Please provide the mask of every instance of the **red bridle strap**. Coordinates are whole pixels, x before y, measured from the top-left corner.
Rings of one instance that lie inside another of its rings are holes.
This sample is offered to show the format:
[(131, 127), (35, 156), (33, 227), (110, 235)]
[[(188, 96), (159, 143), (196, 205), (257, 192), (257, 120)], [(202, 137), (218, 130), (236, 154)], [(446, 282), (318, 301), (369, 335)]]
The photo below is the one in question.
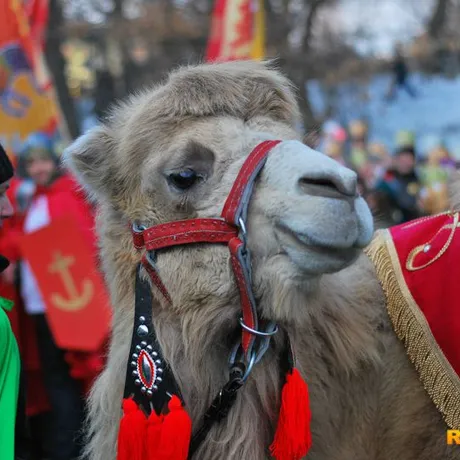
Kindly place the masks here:
[(268, 153), (277, 145), (282, 141), (279, 140), (272, 140), (259, 143), (247, 158), (241, 168), (229, 194), (223, 208), (222, 215), (225, 221), (239, 227), (239, 218), (242, 217), (245, 219), (248, 206), (255, 180), (263, 167), (266, 161)]
[(246, 354), (250, 351), (257, 336), (247, 329), (257, 330), (258, 324), (256, 305), (252, 291), (249, 253), (246, 248), (246, 231), (244, 227), (249, 203), (255, 181), (263, 166), (271, 149), (282, 141), (272, 140), (259, 143), (245, 160), (224, 205), (221, 218), (200, 218), (164, 223), (142, 230), (132, 229), (134, 246), (138, 249), (147, 249), (141, 261), (153, 282), (168, 302), (171, 303), (170, 295), (162, 282), (150, 255), (160, 249), (181, 245), (196, 243), (228, 243), (231, 256), (231, 261), (240, 294), (242, 310), (243, 324), (248, 327), (242, 329), (242, 346)]
[(163, 224), (158, 225), (144, 231), (143, 236), (145, 248), (149, 251), (175, 246), (193, 243), (227, 243), (233, 238), (238, 236), (238, 230), (235, 226), (231, 225), (221, 219), (205, 218), (197, 218)]
[[(263, 142), (257, 145), (247, 158), (241, 168), (224, 205), (222, 213), (222, 217), (229, 223), (239, 227), (242, 219), (244, 225), (246, 221), (248, 207), (251, 197), (255, 180), (265, 164), (269, 152), (282, 141), (272, 140)], [(258, 326), (257, 306), (252, 291), (252, 281), (250, 275), (250, 264), (249, 255), (245, 249), (245, 243), (239, 238), (235, 238), (230, 241), (229, 247), (231, 254), (231, 261), (240, 294), (243, 321), (250, 329), (257, 330)], [(250, 351), (257, 337), (243, 328), (242, 333), (242, 347), (246, 354)]]

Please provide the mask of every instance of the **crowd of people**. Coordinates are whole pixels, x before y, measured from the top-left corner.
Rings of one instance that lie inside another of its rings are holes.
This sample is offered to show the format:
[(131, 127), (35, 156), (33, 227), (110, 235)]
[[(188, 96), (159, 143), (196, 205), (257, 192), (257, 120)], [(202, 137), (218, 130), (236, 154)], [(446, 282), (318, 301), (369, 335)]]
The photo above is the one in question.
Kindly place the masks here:
[[(15, 308), (4, 308), (13, 332), (20, 360), (14, 358), (16, 346), (11, 340), (8, 345), (12, 350), (9, 376), (11, 388), (19, 387), (19, 398), (11, 392), (8, 402), (9, 413), (4, 412), (0, 401), (0, 418), (14, 422), (13, 407), (16, 414), (16, 424), (12, 423), (9, 430), (0, 429), (0, 458), (13, 459), (13, 440), (16, 439), (15, 459), (28, 460), (75, 460), (81, 455), (81, 435), (84, 417), (84, 402), (86, 391), (103, 366), (104, 349), (97, 353), (70, 352), (59, 347), (52, 332), (46, 313), (45, 303), (37, 280), (22, 251), (20, 242), (25, 235), (43, 228), (62, 216), (71, 214), (80, 232), (93, 252), (96, 261), (97, 253), (94, 229), (94, 210), (73, 178), (60, 167), (60, 158), (56, 153), (52, 140), (44, 133), (35, 133), (30, 136), (16, 155), (13, 169), (4, 176), (8, 180), (1, 183), (0, 209), (4, 218), (0, 230), (0, 254), (9, 260), (0, 267), (0, 299), (11, 299)], [(0, 388), (3, 392), (2, 372), (4, 368), (0, 364)], [(0, 332), (0, 343), (8, 336)], [(2, 196), (10, 207), (2, 206)], [(10, 450), (6, 455), (4, 449), (8, 442)], [(3, 150), (0, 158), (7, 158)], [(0, 353), (0, 363), (4, 357)]]
[(442, 142), (432, 148), (423, 158), (417, 151), (415, 136), (411, 132), (403, 131), (396, 133), (396, 148), (392, 151), (383, 143), (369, 142), (369, 131), (366, 123), (360, 120), (355, 120), (346, 128), (335, 122), (327, 123), (324, 128), (320, 148), (324, 153), (357, 172), (362, 193), (373, 212), (377, 228), (400, 224), (421, 216), (436, 214), (448, 210), (448, 183), (450, 174), (459, 166)]

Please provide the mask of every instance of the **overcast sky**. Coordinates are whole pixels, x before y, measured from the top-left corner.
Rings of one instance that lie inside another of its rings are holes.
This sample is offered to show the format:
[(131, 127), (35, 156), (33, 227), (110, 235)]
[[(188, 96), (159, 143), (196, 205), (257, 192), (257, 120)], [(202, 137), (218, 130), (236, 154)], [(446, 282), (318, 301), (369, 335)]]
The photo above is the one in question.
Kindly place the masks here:
[(348, 33), (353, 33), (362, 28), (366, 34), (371, 34), (371, 39), (362, 40), (355, 44), (360, 51), (367, 53), (371, 47), (375, 53), (386, 55), (391, 54), (396, 41), (405, 41), (420, 33), (425, 20), (433, 5), (435, 0), (341, 0), (336, 10), (337, 18)]

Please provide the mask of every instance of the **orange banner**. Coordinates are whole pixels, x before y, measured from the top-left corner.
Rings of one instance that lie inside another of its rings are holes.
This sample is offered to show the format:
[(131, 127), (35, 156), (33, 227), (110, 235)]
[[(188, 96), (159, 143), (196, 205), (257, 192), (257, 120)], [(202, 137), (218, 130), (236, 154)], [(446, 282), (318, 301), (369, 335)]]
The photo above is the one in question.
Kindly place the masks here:
[(111, 315), (108, 294), (101, 275), (96, 266), (93, 254), (78, 230), (78, 226), (70, 216), (55, 219), (49, 226), (24, 236), (21, 241), (21, 249), (36, 279), (46, 306), (46, 312), (52, 332), (57, 344), (63, 349), (86, 351), (97, 351), (109, 334)]
[(263, 0), (216, 0), (212, 21), (211, 34), (209, 39), (206, 57), (206, 61), (226, 61), (240, 59), (260, 59), (264, 58), (265, 24), (264, 17)]
[(44, 63), (43, 50), (44, 33), (48, 16), (48, 5), (47, 0), (29, 0), (26, 4), (25, 0), (0, 0), (0, 142), (9, 154), (17, 151), (27, 136), (33, 132), (42, 131), (46, 132), (52, 136), (57, 132), (59, 113), (58, 107), (54, 99), (54, 94), (50, 78)]

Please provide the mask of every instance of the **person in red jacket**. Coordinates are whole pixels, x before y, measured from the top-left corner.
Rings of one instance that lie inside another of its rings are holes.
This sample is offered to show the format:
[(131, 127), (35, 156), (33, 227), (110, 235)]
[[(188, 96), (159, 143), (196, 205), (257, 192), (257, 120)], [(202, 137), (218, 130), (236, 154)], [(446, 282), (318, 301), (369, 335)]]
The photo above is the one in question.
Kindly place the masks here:
[[(84, 415), (84, 407), (83, 396), (86, 389), (82, 384), (82, 380), (93, 378), (102, 367), (102, 360), (98, 357), (75, 353), (69, 353), (56, 345), (46, 317), (46, 306), (33, 272), (23, 256), (19, 264), (19, 279), (20, 293), (26, 312), (33, 320), (44, 385), (51, 409), (52, 420), (49, 429), (49, 460), (74, 460), (81, 454), (81, 443), (80, 436)], [(93, 211), (73, 178), (61, 170), (58, 158), (54, 152), (52, 141), (45, 134), (37, 133), (28, 138), (18, 156), (18, 171), (25, 180), (17, 190), (17, 200), (25, 210), (23, 218), (21, 233), (26, 234), (36, 231), (48, 225), (55, 219), (65, 214), (71, 214), (77, 220), (80, 230), (96, 254), (96, 238), (93, 230), (94, 224)]]

